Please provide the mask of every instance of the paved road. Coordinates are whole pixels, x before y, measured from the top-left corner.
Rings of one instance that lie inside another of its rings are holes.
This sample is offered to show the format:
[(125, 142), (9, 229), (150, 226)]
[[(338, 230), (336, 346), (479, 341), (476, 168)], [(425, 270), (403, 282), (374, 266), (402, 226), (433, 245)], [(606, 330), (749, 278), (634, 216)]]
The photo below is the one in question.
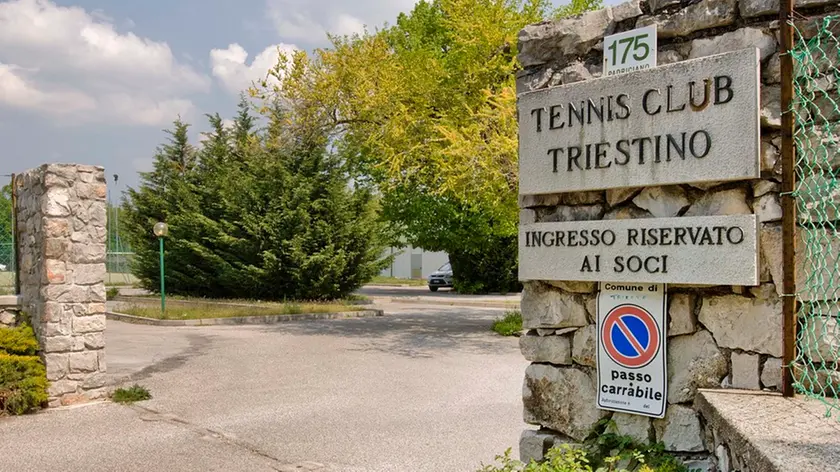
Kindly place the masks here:
[(368, 285), (355, 292), (379, 301), (407, 302), (405, 303), (417, 302), (425, 304), (466, 305), (496, 305), (500, 307), (506, 306), (517, 307), (521, 297), (519, 293), (500, 295), (502, 294), (478, 295), (465, 295), (459, 294), (449, 289), (442, 289), (437, 292), (432, 292), (426, 287), (397, 287)]
[(160, 328), (109, 322), (107, 335), (109, 371), (119, 379), (128, 377), (148, 387), (155, 397), (132, 408), (108, 403), (69, 409), (60, 409), (28, 417), (0, 420), (0, 471), (223, 471), (306, 470), (356, 472), (471, 471), (508, 447), (515, 448), (521, 428), (521, 382), (526, 363), (519, 353), (516, 338), (499, 338), (487, 330), (492, 319), (500, 314), (499, 310), (407, 305), (384, 306), (389, 314), (379, 318), (242, 327)]

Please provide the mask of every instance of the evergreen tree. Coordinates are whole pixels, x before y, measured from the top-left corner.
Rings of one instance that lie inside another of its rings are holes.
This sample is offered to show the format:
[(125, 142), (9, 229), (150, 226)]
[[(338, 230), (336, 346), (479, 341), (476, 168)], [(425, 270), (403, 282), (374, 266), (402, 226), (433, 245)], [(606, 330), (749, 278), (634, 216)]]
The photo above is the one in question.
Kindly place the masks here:
[(260, 133), (244, 99), (232, 127), (226, 128), (218, 115), (208, 115), (211, 131), (206, 133), (201, 150), (196, 152), (186, 140), (187, 125), (176, 120), (168, 142), (159, 149), (155, 159), (155, 171), (143, 175), (140, 187), (129, 191), (125, 206), (129, 229), (137, 254), (134, 271), (145, 287), (154, 291), (159, 286), (157, 242), (150, 231), (155, 221), (166, 221), (170, 228), (166, 252), (167, 292), (196, 296), (271, 299), (331, 299), (346, 296), (378, 273), (386, 263), (380, 257), (384, 249), (384, 232), (371, 191), (363, 187), (351, 188), (349, 175), (339, 156), (331, 151), (327, 136), (287, 122), (279, 108), (273, 112), (266, 130)]

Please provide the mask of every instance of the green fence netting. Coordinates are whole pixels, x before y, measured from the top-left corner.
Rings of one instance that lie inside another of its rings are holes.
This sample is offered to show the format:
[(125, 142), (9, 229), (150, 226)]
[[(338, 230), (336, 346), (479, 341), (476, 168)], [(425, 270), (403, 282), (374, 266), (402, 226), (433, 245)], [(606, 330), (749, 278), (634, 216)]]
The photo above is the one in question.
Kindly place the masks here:
[(797, 206), (797, 257), (796, 297), (799, 303), (796, 357), (794, 363), (794, 387), (798, 392), (825, 402), (829, 414), (840, 409), (840, 375), (838, 368), (840, 357), (840, 268), (838, 258), (840, 250), (840, 90), (840, 14), (808, 22), (795, 22), (793, 57), (793, 100), (791, 106), (794, 119), (794, 143), (796, 151), (796, 185), (794, 196)]

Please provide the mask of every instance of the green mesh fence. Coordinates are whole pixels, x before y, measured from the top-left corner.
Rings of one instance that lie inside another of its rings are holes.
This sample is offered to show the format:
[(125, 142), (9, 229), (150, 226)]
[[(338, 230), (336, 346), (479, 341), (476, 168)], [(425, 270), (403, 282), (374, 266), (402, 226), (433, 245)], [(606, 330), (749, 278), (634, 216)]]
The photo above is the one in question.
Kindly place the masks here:
[(15, 266), (16, 262), (15, 249), (13, 234), (14, 216), (12, 206), (12, 191), (11, 180), (6, 176), (6, 180), (0, 184), (0, 295), (15, 294)]
[(794, 387), (798, 392), (819, 399), (828, 405), (828, 415), (840, 408), (840, 326), (837, 319), (840, 314), (840, 267), (838, 257), (840, 250), (840, 91), (840, 15), (824, 17), (814, 22), (797, 22), (794, 35), (793, 62), (793, 101), (791, 105), (795, 125), (794, 134), (797, 185), (794, 195), (797, 206), (797, 278), (798, 321), (797, 350), (794, 367)]

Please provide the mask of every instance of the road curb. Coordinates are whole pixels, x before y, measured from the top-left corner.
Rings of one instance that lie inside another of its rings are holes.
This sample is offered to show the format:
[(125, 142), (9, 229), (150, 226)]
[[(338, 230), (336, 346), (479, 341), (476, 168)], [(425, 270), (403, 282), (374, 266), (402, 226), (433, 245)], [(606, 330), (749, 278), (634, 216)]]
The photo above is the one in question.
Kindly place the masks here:
[(245, 325), (269, 325), (287, 322), (306, 321), (315, 321), (341, 319), (362, 318), (384, 316), (384, 311), (375, 309), (357, 311), (332, 313), (316, 313), (289, 315), (276, 315), (202, 319), (192, 320), (163, 320), (147, 318), (113, 312), (106, 312), (106, 319), (111, 320), (134, 324), (171, 327), (198, 326)]
[(469, 307), (501, 308), (515, 310), (520, 310), (520, 302), (476, 302), (455, 300), (451, 301), (441, 300), (431, 300), (420, 298), (389, 298), (390, 303), (403, 304), (418, 304), (444, 306)]

